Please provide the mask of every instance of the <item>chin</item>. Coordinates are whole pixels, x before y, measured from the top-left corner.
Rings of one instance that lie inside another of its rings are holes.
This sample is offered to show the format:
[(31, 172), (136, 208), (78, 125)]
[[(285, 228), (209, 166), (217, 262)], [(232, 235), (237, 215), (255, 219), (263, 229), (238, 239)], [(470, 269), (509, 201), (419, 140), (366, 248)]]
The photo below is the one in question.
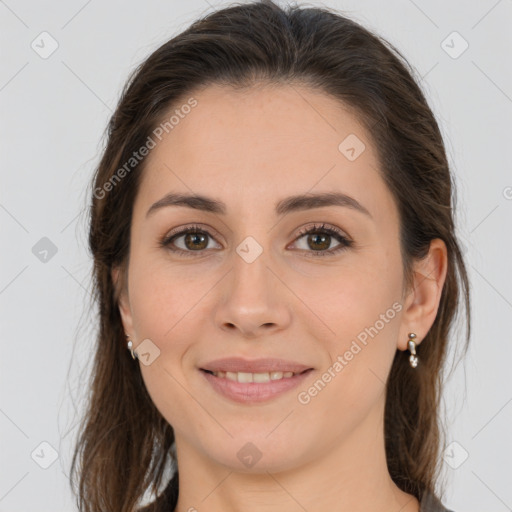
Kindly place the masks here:
[(283, 443), (275, 440), (265, 439), (265, 434), (258, 437), (252, 438), (246, 435), (239, 439), (230, 440), (226, 443), (218, 443), (210, 450), (206, 447), (209, 452), (211, 458), (228, 469), (239, 473), (256, 474), (263, 474), (267, 472), (276, 473), (292, 469), (298, 465), (300, 455), (297, 451), (297, 443), (293, 442)]

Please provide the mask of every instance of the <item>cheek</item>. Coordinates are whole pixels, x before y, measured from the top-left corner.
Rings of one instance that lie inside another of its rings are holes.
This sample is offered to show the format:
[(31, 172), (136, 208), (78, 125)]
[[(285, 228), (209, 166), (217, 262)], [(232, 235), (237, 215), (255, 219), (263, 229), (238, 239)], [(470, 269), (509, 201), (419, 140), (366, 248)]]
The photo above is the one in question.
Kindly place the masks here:
[[(189, 315), (194, 315), (200, 302), (208, 287), (213, 285), (214, 281), (211, 274), (202, 274), (207, 280), (200, 278), (192, 267), (179, 266), (168, 261), (161, 255), (156, 256), (143, 256), (133, 258), (129, 276), (130, 301), (134, 318), (137, 333), (140, 338), (149, 338), (161, 341), (172, 338), (175, 331), (181, 329), (181, 322)], [(208, 286), (207, 279), (213, 281)]]
[[(319, 339), (321, 345), (328, 353), (329, 361), (323, 371), (331, 370), (325, 377), (329, 382), (327, 387), (338, 390), (340, 395), (331, 399), (344, 401), (346, 406), (364, 408), (364, 404), (353, 400), (362, 395), (362, 390), (369, 390), (364, 399), (373, 400), (380, 394), (383, 384), (386, 380), (393, 358), (396, 353), (402, 306), (401, 301), (401, 276), (399, 266), (384, 258), (377, 258), (376, 254), (373, 262), (367, 261), (344, 270), (329, 273), (329, 278), (316, 281), (314, 288), (306, 289), (305, 285), (299, 292), (305, 297), (308, 306), (315, 315), (315, 322), (307, 324), (312, 339)], [(332, 368), (336, 360), (339, 364)]]
[[(314, 326), (324, 328), (328, 335), (326, 339), (334, 345), (341, 343), (340, 349), (344, 349), (342, 342), (352, 339), (376, 323), (379, 331), (389, 331), (390, 320), (395, 319), (397, 306), (392, 306), (401, 299), (401, 278), (398, 263), (393, 262), (390, 255), (386, 257), (378, 256), (375, 250), (373, 254), (367, 254), (363, 257), (353, 257), (347, 260), (347, 264), (315, 269), (315, 276), (292, 274), (284, 275), (284, 280), (293, 283), (293, 292), (300, 301), (296, 301), (299, 317), (307, 313), (314, 322)], [(382, 315), (385, 315), (384, 324), (380, 321)]]

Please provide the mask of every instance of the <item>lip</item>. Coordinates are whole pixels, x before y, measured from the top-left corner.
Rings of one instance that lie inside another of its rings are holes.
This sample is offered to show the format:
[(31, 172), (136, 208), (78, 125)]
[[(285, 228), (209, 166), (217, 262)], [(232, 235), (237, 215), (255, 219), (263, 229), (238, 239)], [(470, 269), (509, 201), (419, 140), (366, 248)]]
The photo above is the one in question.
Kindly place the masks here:
[(265, 358), (250, 360), (239, 357), (229, 357), (215, 360), (201, 365), (200, 369), (215, 372), (219, 371), (232, 372), (262, 373), (275, 371), (300, 373), (312, 368), (312, 367), (299, 363), (276, 358)]
[(247, 404), (264, 402), (278, 397), (298, 386), (315, 370), (306, 368), (307, 371), (290, 377), (264, 383), (241, 383), (225, 378), (221, 378), (200, 369), (201, 373), (217, 393), (235, 402)]

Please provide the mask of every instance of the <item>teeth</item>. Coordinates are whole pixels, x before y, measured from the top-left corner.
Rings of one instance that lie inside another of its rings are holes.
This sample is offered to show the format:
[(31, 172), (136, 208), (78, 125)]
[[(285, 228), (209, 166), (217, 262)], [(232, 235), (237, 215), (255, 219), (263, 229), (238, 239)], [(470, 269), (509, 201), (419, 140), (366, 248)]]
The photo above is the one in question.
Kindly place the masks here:
[(225, 378), (242, 383), (249, 383), (253, 382), (258, 383), (264, 383), (269, 382), (272, 380), (280, 380), (284, 378), (289, 378), (297, 374), (293, 372), (278, 372), (280, 371), (261, 373), (233, 372), (226, 372), (221, 371), (217, 372), (213, 372), (214, 376), (221, 378)]

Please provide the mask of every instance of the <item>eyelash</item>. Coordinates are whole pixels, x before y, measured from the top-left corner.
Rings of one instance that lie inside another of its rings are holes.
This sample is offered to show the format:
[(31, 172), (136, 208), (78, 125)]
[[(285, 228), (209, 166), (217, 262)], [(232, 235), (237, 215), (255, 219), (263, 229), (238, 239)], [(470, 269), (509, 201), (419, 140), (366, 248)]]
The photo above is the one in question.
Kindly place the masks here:
[[(341, 244), (335, 248), (325, 251), (305, 251), (312, 253), (306, 257), (321, 257), (333, 255), (353, 246), (354, 242), (346, 237), (336, 228), (327, 226), (322, 223), (303, 229), (298, 235), (294, 241), (296, 241), (306, 235), (313, 233), (318, 234), (320, 233), (330, 235), (337, 239)], [(194, 256), (194, 252), (205, 252), (203, 251), (186, 251), (182, 249), (171, 248), (171, 244), (173, 240), (189, 233), (202, 234), (206, 235), (211, 238), (214, 238), (208, 231), (196, 225), (192, 225), (180, 230), (176, 232), (172, 232), (164, 237), (160, 242), (160, 247), (167, 249), (174, 253), (180, 253), (186, 256)]]

